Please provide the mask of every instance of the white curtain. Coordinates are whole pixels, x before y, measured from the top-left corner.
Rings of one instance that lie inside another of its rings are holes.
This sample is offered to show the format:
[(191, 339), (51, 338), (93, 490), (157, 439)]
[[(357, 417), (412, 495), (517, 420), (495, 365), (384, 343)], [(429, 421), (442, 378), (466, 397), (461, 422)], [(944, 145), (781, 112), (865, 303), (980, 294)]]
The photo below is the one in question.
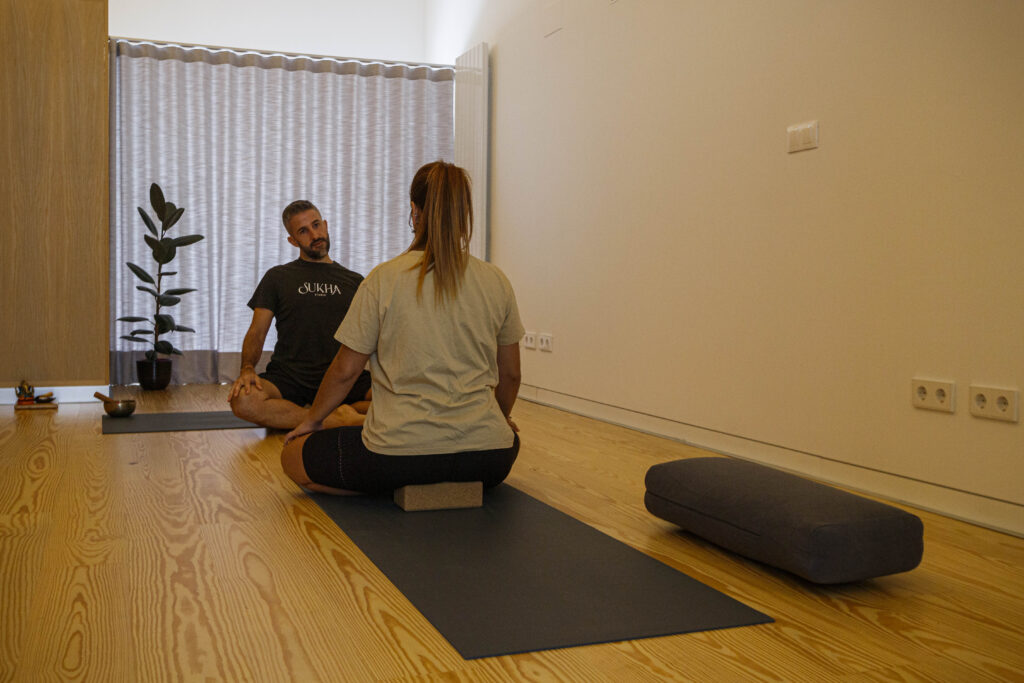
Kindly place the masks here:
[[(150, 210), (149, 186), (156, 181), (169, 201), (186, 209), (172, 235), (204, 234), (205, 240), (181, 248), (168, 269), (178, 272), (168, 286), (197, 288), (166, 312), (196, 333), (174, 332), (167, 338), (185, 354), (174, 358), (173, 383), (226, 382), (237, 375), (242, 339), (252, 317), (246, 303), (266, 269), (297, 258), (297, 250), (287, 243), (280, 212), (293, 199), (308, 199), (317, 205), (330, 227), (332, 259), (364, 275), (375, 265), (402, 252), (410, 242), (408, 187), (416, 168), (429, 161), (454, 157), (454, 68), (292, 56), (111, 39), (111, 383), (135, 383), (134, 359), (141, 358), (147, 347), (120, 339), (138, 325), (115, 321), (126, 314), (152, 318), (153, 297), (135, 289), (141, 283), (124, 264), (131, 261), (155, 274), (156, 266), (143, 236), (148, 234), (136, 207)], [(271, 349), (276, 338), (272, 330), (265, 347)]]

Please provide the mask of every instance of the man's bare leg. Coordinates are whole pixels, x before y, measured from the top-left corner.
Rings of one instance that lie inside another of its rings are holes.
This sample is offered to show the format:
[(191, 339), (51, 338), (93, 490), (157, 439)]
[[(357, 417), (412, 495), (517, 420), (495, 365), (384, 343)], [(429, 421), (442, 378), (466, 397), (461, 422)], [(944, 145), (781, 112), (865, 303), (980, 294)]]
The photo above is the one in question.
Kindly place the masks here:
[(357, 413), (364, 415), (368, 412), (372, 399), (373, 390), (370, 387), (366, 392), (364, 400), (352, 402), (350, 405)]
[(350, 406), (358, 413), (364, 415), (367, 413), (371, 402), (368, 399), (363, 401), (359, 401), (351, 404), (345, 404)]
[(299, 425), (306, 417), (307, 409), (283, 398), (279, 389), (269, 380), (261, 379), (262, 389), (252, 388), (236, 397), (230, 403), (233, 413), (240, 418), (268, 428), (289, 430)]
[(372, 389), (368, 389), (365, 395), (365, 399), (340, 406), (335, 412), (338, 413), (337, 418), (340, 422), (339, 424), (332, 424), (331, 427), (336, 426), (358, 426), (363, 424), (371, 403), (372, 397)]

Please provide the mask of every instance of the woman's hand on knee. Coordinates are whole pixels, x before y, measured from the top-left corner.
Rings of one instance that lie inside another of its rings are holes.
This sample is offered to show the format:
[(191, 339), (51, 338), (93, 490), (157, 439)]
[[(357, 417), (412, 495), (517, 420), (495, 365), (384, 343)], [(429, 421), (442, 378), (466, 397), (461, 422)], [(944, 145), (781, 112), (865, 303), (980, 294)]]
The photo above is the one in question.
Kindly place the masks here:
[(308, 418), (285, 436), (285, 444), (287, 445), (292, 441), (298, 437), (318, 431), (323, 429), (322, 421), (316, 420), (312, 420)]

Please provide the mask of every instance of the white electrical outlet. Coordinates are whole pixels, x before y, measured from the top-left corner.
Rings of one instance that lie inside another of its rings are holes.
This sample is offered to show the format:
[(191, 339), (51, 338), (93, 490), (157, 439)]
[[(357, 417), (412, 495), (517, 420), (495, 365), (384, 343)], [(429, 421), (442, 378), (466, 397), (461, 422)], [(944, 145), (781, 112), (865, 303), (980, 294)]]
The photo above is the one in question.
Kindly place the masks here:
[(999, 388), (976, 385), (970, 385), (970, 402), (969, 409), (971, 414), (978, 417), (1011, 422), (1019, 422), (1019, 391), (1015, 389)]
[(951, 413), (955, 412), (955, 383), (915, 378), (912, 382), (912, 391), (911, 398), (913, 406), (917, 408)]
[(538, 335), (538, 344), (539, 350), (546, 352), (553, 352), (553, 336), (549, 333), (542, 333)]
[(526, 331), (523, 337), (523, 347), (526, 349), (537, 349), (537, 336), (535, 332)]

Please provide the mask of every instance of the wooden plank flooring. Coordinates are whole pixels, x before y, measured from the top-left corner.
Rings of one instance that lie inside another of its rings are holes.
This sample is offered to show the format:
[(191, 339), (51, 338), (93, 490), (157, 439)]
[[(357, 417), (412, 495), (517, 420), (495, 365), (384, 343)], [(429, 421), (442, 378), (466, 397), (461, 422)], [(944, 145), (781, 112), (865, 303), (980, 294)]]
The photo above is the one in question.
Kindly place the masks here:
[[(100, 432), (101, 404), (65, 404), (57, 412), (0, 410), (0, 681), (713, 681), (746, 680), (813, 681), (1024, 680), (1024, 540), (917, 510), (925, 524), (925, 560), (916, 571), (848, 586), (821, 587), (729, 554), (647, 514), (642, 502), (644, 473), (651, 464), (704, 454), (699, 449), (521, 401), (515, 411), (524, 446), (508, 482), (577, 518), (776, 618), (774, 624), (469, 661), (465, 662), (302, 491), (285, 478), (278, 463), (282, 434), (258, 429), (103, 436)], [(140, 412), (225, 410), (226, 386), (189, 386), (154, 392), (120, 389), (120, 396), (137, 395)]]

